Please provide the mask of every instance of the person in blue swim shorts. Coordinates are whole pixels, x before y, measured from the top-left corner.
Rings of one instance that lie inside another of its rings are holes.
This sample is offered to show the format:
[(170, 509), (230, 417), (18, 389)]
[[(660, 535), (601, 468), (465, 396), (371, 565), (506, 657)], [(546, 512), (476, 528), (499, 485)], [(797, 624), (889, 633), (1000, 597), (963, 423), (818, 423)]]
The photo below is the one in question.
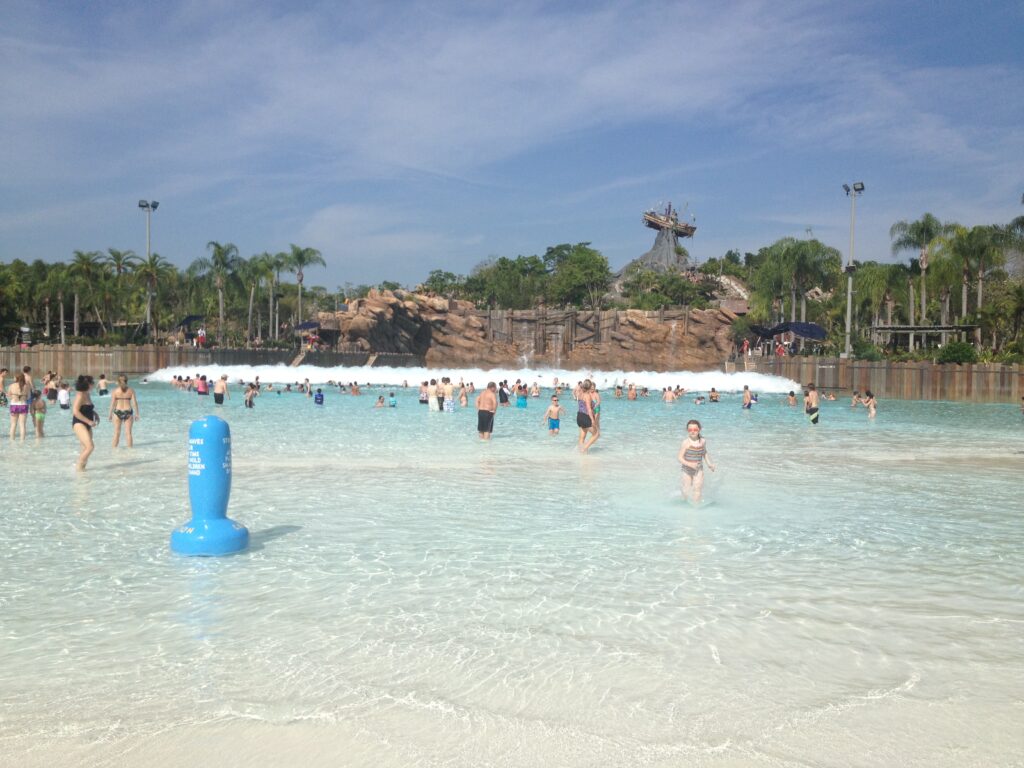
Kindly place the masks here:
[(559, 400), (557, 396), (553, 395), (549, 406), (545, 412), (544, 419), (547, 424), (549, 434), (553, 436), (559, 434), (560, 424), (560, 416), (564, 413), (564, 409), (559, 404)]

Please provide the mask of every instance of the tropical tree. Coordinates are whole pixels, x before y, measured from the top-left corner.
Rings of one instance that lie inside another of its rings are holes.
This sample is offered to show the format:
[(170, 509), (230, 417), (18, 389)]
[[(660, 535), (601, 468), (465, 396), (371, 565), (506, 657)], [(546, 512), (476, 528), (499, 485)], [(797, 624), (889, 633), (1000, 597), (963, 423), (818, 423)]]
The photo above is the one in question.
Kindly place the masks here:
[(152, 340), (155, 335), (155, 325), (153, 321), (153, 298), (163, 280), (176, 271), (170, 263), (157, 253), (153, 252), (145, 259), (137, 257), (133, 259), (131, 266), (133, 279), (144, 290), (146, 298), (145, 307), (145, 320), (147, 332)]
[(549, 289), (552, 300), (558, 303), (565, 303), (581, 306), (588, 306), (594, 310), (599, 310), (602, 298), (607, 291), (611, 280), (611, 272), (606, 258), (598, 251), (590, 247), (590, 243), (578, 243), (570, 248), (568, 255), (558, 260), (551, 276)]
[(237, 271), (240, 261), (237, 246), (231, 243), (222, 244), (216, 241), (209, 241), (207, 247), (211, 253), (210, 258), (202, 257), (193, 262), (190, 268), (198, 276), (212, 279), (217, 292), (219, 316), (218, 333), (218, 344), (223, 344), (225, 311), (224, 296), (225, 289), (229, 283), (237, 279)]
[(129, 250), (124, 251), (113, 248), (108, 248), (107, 254), (104, 258), (106, 263), (114, 277), (114, 292), (116, 308), (111, 315), (111, 322), (113, 326), (119, 316), (123, 321), (123, 276), (131, 270), (132, 264), (136, 257), (133, 251)]
[[(275, 257), (271, 254), (265, 251), (252, 257), (249, 261), (249, 267), (252, 272), (251, 277), (255, 278), (256, 282), (250, 290), (249, 329), (247, 333), (247, 341), (252, 338), (251, 332), (253, 304), (256, 290), (261, 282), (266, 288), (268, 299), (268, 331), (273, 324)], [(260, 331), (258, 327), (256, 335), (260, 337)], [(268, 339), (272, 335), (268, 332)]]
[(65, 302), (65, 292), (69, 284), (68, 269), (63, 263), (52, 264), (47, 273), (46, 279), (43, 285), (43, 289), (48, 299), (52, 296), (56, 298), (59, 310), (59, 332), (60, 344), (64, 345), (66, 341)]
[(278, 252), (273, 257), (273, 264), (275, 279), (273, 290), (275, 305), (275, 309), (272, 315), (272, 319), (274, 327), (273, 336), (275, 340), (279, 339), (280, 333), (280, 296), (278, 292), (281, 285), (281, 272), (287, 270), (289, 265), (289, 258), (290, 254), (286, 252)]
[(302, 306), (304, 271), (306, 267), (315, 265), (326, 266), (326, 263), (318, 250), (311, 248), (301, 248), (294, 244), (290, 244), (291, 251), (288, 255), (288, 269), (296, 274), (298, 286), (298, 323), (304, 322)]
[(946, 326), (952, 322), (951, 303), (951, 296), (961, 279), (961, 271), (960, 266), (954, 255), (947, 250), (942, 248), (942, 240), (932, 246), (934, 252), (930, 259), (929, 276), (930, 287), (939, 297), (940, 325)]
[[(79, 336), (80, 299), (83, 295), (87, 300), (95, 297), (102, 267), (101, 253), (97, 251), (88, 251), (74, 250), (73, 259), (68, 268), (68, 275), (73, 282), (74, 300), (73, 331), (75, 336)], [(94, 309), (95, 313), (102, 329), (103, 325), (98, 309)]]
[(918, 260), (920, 271), (920, 318), (922, 323), (926, 322), (927, 293), (926, 278), (929, 265), (929, 248), (938, 238), (951, 231), (952, 225), (942, 223), (930, 213), (925, 213), (919, 220), (911, 222), (903, 220), (894, 223), (890, 229), (890, 237), (892, 241), (892, 251), (894, 255), (905, 250), (916, 250), (919, 254)]

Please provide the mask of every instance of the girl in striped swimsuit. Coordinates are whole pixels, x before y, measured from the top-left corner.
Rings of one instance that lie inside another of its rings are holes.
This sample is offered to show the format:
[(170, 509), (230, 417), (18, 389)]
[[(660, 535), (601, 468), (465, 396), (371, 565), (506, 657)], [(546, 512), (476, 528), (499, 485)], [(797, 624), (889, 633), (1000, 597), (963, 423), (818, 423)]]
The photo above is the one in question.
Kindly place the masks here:
[(707, 452), (706, 441), (701, 435), (701, 423), (696, 420), (690, 420), (687, 424), (687, 436), (682, 442), (678, 456), (682, 471), (682, 491), (683, 497), (695, 505), (701, 502), (704, 478), (703, 467), (705, 462), (711, 471), (715, 471), (715, 466)]

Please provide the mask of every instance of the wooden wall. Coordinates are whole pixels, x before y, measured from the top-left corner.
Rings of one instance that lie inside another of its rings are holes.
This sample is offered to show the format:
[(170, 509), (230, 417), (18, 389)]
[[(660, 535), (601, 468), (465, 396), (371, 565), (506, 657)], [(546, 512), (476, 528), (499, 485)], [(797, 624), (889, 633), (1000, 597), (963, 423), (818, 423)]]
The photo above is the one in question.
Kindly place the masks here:
[(804, 384), (814, 382), (819, 390), (836, 390), (849, 394), (854, 390), (862, 391), (869, 389), (879, 397), (894, 399), (946, 400), (981, 402), (1005, 402), (1020, 403), (1024, 393), (1024, 366), (996, 364), (935, 364), (928, 362), (905, 362), (871, 361), (810, 357), (747, 357), (746, 369), (785, 377)]

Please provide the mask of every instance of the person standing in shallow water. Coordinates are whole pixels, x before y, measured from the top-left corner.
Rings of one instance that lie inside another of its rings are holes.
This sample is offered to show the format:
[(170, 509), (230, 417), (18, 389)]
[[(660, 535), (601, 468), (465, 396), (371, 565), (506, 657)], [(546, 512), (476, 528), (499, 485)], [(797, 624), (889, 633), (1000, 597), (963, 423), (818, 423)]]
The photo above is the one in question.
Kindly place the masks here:
[(223, 405), (225, 398), (230, 399), (230, 396), (228, 390), (228, 378), (227, 374), (223, 374), (214, 385), (213, 392), (214, 401), (216, 405)]
[[(594, 417), (594, 409), (591, 391), (592, 386), (590, 381), (586, 380), (580, 384), (577, 405), (578, 410), (577, 417), (577, 424), (580, 430), (578, 441), (578, 448), (581, 453), (587, 453), (599, 436)], [(588, 431), (591, 435), (587, 438)]]
[(873, 419), (876, 415), (877, 401), (872, 391), (870, 390), (866, 390), (865, 395), (862, 400), (863, 405), (868, 409), (868, 418)]
[(490, 440), (493, 430), (495, 414), (498, 406), (497, 401), (497, 385), (493, 382), (489, 382), (486, 388), (476, 397), (476, 405), (478, 412), (478, 433), (481, 440)]
[(117, 379), (118, 385), (112, 393), (108, 417), (114, 424), (114, 432), (112, 442), (114, 448), (118, 447), (123, 425), (125, 431), (125, 443), (127, 447), (133, 447), (133, 423), (140, 418), (139, 407), (134, 389), (128, 386), (127, 376), (119, 375)]
[(715, 466), (707, 452), (706, 441), (701, 435), (701, 423), (696, 420), (687, 421), (687, 435), (682, 442), (677, 459), (680, 463), (682, 472), (682, 497), (695, 505), (701, 503), (704, 478), (703, 467), (705, 463), (711, 471), (715, 471)]
[(808, 416), (811, 423), (817, 425), (819, 421), (819, 407), (820, 409), (819, 397), (814, 383), (808, 383), (804, 399), (805, 412)]
[(81, 449), (76, 466), (79, 471), (84, 471), (89, 457), (94, 450), (92, 431), (99, 422), (90, 394), (93, 383), (91, 376), (81, 375), (77, 378), (75, 386), (76, 394), (72, 408), (72, 424), (73, 430), (81, 445)]
[(8, 387), (7, 394), (10, 419), (10, 426), (9, 436), (13, 441), (17, 428), (20, 432), (20, 439), (25, 440), (26, 421), (28, 417), (29, 409), (28, 399), (30, 394), (24, 373), (16, 373), (14, 382)]

